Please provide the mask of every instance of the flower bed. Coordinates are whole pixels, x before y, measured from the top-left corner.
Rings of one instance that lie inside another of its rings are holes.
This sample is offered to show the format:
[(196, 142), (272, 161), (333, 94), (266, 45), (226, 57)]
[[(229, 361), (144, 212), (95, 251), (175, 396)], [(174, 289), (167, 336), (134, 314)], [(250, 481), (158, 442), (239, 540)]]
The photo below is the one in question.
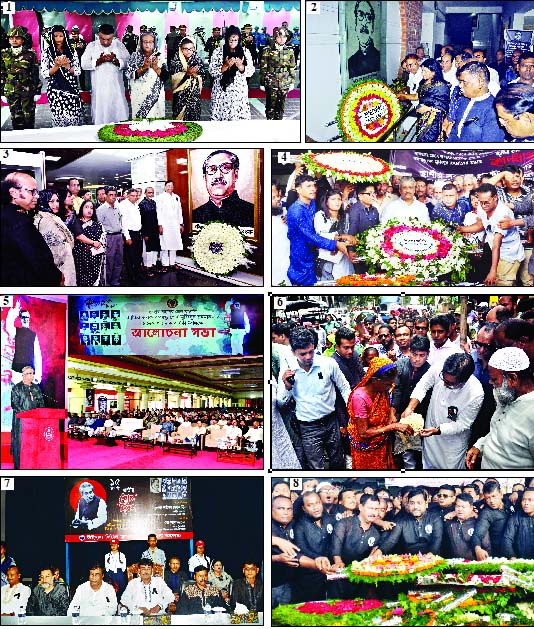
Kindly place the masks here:
[(384, 269), (388, 276), (396, 277), (403, 274), (415, 275), (419, 283), (444, 274), (452, 273), (454, 282), (465, 280), (466, 274), (470, 267), (469, 256), (472, 246), (466, 245), (461, 235), (453, 232), (442, 221), (437, 221), (427, 226), (415, 221), (405, 224), (395, 221), (389, 221), (384, 225), (378, 225), (364, 232), (363, 239), (357, 249), (359, 254), (363, 256), (373, 272), (378, 268)]
[(191, 142), (197, 139), (202, 134), (203, 130), (199, 124), (192, 122), (184, 122), (155, 119), (148, 119), (116, 124), (104, 125), (98, 132), (99, 139), (106, 142)]
[(234, 271), (240, 266), (247, 267), (253, 264), (247, 257), (255, 248), (247, 242), (238, 228), (218, 221), (214, 221), (205, 224), (198, 233), (193, 236), (191, 249), (193, 258), (200, 268), (216, 275), (227, 275)]
[(372, 155), (348, 151), (313, 153), (309, 152), (301, 155), (301, 159), (308, 169), (315, 173), (330, 177), (334, 180), (344, 180), (352, 183), (367, 182), (387, 182), (393, 173), (391, 166), (385, 161)]
[(385, 132), (389, 130), (400, 117), (401, 109), (398, 98), (385, 82), (377, 80), (368, 80), (355, 83), (342, 95), (338, 108), (336, 119), (344, 142), (376, 142)]
[(395, 286), (418, 286), (420, 284), (415, 275), (407, 274), (400, 274), (394, 277), (390, 277), (384, 274), (352, 274), (336, 279), (336, 286), (361, 286), (372, 287)]

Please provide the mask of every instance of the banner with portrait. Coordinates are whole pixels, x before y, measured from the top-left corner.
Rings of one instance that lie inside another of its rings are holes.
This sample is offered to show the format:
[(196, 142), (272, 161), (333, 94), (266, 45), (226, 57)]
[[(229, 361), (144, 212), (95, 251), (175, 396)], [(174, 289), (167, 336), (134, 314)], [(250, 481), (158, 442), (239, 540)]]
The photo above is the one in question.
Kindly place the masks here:
[(250, 328), (250, 342), (245, 345), (245, 354), (261, 354), (263, 350), (263, 335), (256, 333), (263, 327), (263, 296), (249, 295), (218, 296), (208, 295), (96, 295), (92, 296), (73, 296), (69, 298), (69, 355), (89, 355), (210, 356), (232, 354), (232, 320), (236, 320), (234, 313), (237, 302), (243, 319), (247, 318)]
[(181, 540), (193, 538), (193, 528), (191, 502), (191, 486), (189, 477), (166, 476), (160, 477), (128, 477), (111, 478), (101, 477), (65, 477), (65, 542), (83, 542), (144, 540), (150, 532), (157, 532), (158, 539)]
[(505, 60), (509, 63), (511, 60), (513, 51), (520, 50), (523, 52), (533, 50), (534, 42), (534, 34), (532, 31), (528, 31), (511, 29), (507, 29), (504, 31), (505, 53)]
[(396, 150), (392, 151), (390, 161), (393, 167), (397, 167), (399, 173), (417, 175), (431, 180), (446, 179), (455, 175), (464, 175), (468, 173), (476, 175), (487, 173), (495, 174), (507, 165), (519, 166), (523, 168), (526, 176), (531, 176), (534, 168), (534, 150), (499, 149), (500, 150)]
[(383, 3), (373, 0), (340, 1), (339, 6), (340, 12), (341, 70), (343, 90), (347, 89), (352, 82), (358, 79), (376, 77), (380, 69), (380, 54), (382, 10)]

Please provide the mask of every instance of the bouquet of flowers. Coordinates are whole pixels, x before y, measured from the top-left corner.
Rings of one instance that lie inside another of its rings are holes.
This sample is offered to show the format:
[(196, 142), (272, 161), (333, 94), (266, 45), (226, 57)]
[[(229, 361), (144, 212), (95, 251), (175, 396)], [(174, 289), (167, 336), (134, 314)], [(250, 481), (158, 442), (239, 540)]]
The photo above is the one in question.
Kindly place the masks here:
[(198, 233), (193, 236), (191, 249), (193, 258), (200, 268), (216, 275), (228, 275), (240, 266), (248, 267), (254, 263), (246, 258), (255, 247), (247, 242), (238, 228), (219, 221), (214, 221), (205, 224)]

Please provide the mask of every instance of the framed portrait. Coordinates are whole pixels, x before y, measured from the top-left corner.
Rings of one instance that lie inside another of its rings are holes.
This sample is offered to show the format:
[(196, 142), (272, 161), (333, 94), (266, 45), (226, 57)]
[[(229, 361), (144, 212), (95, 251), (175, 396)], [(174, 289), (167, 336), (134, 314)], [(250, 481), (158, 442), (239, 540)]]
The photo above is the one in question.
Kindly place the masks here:
[(345, 41), (345, 46), (341, 45), (341, 70), (343, 89), (347, 88), (353, 81), (366, 77), (376, 76), (380, 69), (380, 57), (381, 23), (382, 17), (381, 2), (374, 0), (356, 0), (340, 2), (340, 39)]
[(189, 217), (193, 232), (198, 230), (202, 225), (212, 221), (222, 221), (237, 227), (249, 239), (256, 241), (260, 239), (261, 204), (260, 197), (260, 149), (190, 149), (189, 154)]

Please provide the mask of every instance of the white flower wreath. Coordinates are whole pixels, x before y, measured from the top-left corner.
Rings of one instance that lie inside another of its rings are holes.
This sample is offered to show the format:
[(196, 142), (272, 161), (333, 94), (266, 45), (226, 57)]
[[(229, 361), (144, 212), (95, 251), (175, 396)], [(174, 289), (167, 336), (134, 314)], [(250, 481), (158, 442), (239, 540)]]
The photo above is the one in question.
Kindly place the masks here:
[(227, 275), (240, 266), (247, 268), (254, 263), (246, 258), (247, 254), (251, 253), (255, 247), (247, 242), (238, 228), (221, 222), (210, 222), (203, 226), (198, 233), (193, 236), (191, 249), (193, 258), (200, 268), (216, 275)]

